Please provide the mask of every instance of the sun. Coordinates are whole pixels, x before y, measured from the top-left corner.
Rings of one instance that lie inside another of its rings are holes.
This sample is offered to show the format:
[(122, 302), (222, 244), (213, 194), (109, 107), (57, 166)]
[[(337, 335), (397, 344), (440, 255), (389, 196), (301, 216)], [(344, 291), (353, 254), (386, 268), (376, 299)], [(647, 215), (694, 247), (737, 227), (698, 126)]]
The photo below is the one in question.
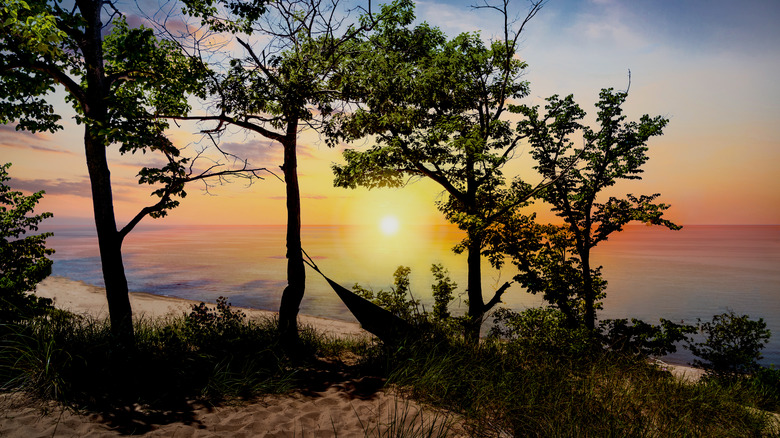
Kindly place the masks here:
[(398, 219), (394, 216), (386, 216), (381, 219), (379, 226), (381, 232), (385, 235), (393, 235), (398, 232), (400, 227), (400, 223)]

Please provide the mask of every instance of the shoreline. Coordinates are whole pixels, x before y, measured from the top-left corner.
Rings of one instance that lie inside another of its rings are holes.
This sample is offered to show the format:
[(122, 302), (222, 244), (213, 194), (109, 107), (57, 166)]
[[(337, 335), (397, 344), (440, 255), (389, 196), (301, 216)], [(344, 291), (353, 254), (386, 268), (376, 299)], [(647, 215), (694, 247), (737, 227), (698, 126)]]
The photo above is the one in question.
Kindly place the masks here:
[[(50, 276), (37, 285), (35, 292), (36, 296), (53, 299), (55, 307), (75, 313), (101, 319), (108, 317), (108, 309), (105, 293), (105, 288), (88, 284), (82, 281), (59, 276)], [(192, 306), (199, 304), (203, 301), (158, 295), (146, 292), (130, 292), (129, 295), (134, 318), (163, 318), (183, 315), (188, 313), (192, 310)], [(331, 336), (348, 337), (362, 337), (371, 336), (356, 323), (321, 317), (299, 314), (299, 323), (313, 327), (319, 331)], [(249, 319), (267, 319), (276, 317), (278, 312), (244, 307), (230, 306), (234, 309), (240, 310), (246, 314)], [(206, 303), (213, 307), (215, 303)]]
[[(59, 276), (51, 276), (40, 282), (36, 290), (36, 295), (54, 300), (55, 306), (78, 314), (84, 314), (97, 318), (104, 318), (108, 317), (105, 288), (88, 284), (82, 281)], [(163, 318), (185, 314), (202, 301), (158, 295), (145, 292), (129, 292), (134, 318)], [(371, 335), (360, 327), (358, 323), (300, 314), (299, 321), (302, 325), (308, 325), (328, 335), (338, 337), (367, 337)], [(704, 375), (704, 370), (685, 364), (664, 361), (660, 359), (655, 361), (660, 368), (665, 369), (677, 377), (689, 381), (696, 381)], [(251, 319), (264, 319), (276, 317), (277, 312), (273, 311), (242, 307), (232, 307), (242, 311)]]
[[(84, 282), (59, 276), (50, 276), (40, 283), (35, 291), (38, 296), (53, 299), (56, 306), (65, 310), (98, 318), (106, 318), (108, 314), (104, 288), (88, 284)], [(193, 305), (198, 305), (201, 301), (164, 296), (143, 292), (129, 292), (134, 317), (161, 318), (180, 315), (189, 312)], [(372, 336), (357, 323), (307, 315), (299, 315), (299, 322), (304, 325), (308, 325), (325, 334), (338, 337), (364, 337)], [(659, 362), (658, 366), (679, 378), (690, 381), (696, 381), (704, 374), (703, 370), (686, 364)], [(248, 318), (274, 318), (278, 313), (273, 311), (241, 307), (233, 307), (244, 312)]]

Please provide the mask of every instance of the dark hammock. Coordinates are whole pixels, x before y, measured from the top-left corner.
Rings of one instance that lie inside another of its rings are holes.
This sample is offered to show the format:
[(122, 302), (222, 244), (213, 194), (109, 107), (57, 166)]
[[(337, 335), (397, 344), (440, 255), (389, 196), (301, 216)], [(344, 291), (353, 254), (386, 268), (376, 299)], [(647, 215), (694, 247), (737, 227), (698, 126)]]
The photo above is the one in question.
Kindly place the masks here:
[(394, 343), (411, 334), (413, 329), (410, 323), (385, 309), (363, 298), (335, 282), (323, 274), (304, 250), (304, 253), (309, 260), (304, 260), (308, 265), (322, 276), (330, 285), (365, 330), (376, 336), (385, 343)]

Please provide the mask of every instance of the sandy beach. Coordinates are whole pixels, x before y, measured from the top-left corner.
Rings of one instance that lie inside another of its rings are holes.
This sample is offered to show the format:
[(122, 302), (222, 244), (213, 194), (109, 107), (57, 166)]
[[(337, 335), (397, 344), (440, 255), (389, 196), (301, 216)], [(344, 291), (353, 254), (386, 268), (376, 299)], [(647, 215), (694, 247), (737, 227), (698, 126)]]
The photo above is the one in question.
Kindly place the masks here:
[[(156, 437), (350, 437), (379, 436), (393, 418), (404, 417), (412, 428), (437, 422), (455, 423), (455, 416), (423, 407), (389, 390), (377, 390), (383, 385), (379, 379), (352, 379), (346, 376), (309, 391), (263, 397), (250, 403), (222, 406), (202, 406), (192, 402), (178, 415), (173, 415), (161, 422), (124, 421), (95, 414), (82, 415), (65, 409), (52, 402), (42, 405), (17, 394), (0, 394), (0, 437), (111, 437), (129, 434)], [(49, 277), (38, 286), (37, 294), (54, 300), (55, 306), (77, 313), (102, 318), (107, 316), (107, 307), (103, 288), (61, 277)], [(130, 293), (130, 299), (136, 317), (157, 318), (180, 315), (190, 310), (198, 302), (143, 293)], [(369, 336), (358, 324), (302, 315), (300, 321), (332, 336)], [(659, 364), (685, 380), (696, 380), (701, 374), (701, 370), (677, 365)], [(275, 313), (256, 309), (242, 309), (250, 319), (274, 317)], [(143, 418), (143, 412), (131, 412), (129, 418)], [(457, 432), (447, 436), (465, 436)]]

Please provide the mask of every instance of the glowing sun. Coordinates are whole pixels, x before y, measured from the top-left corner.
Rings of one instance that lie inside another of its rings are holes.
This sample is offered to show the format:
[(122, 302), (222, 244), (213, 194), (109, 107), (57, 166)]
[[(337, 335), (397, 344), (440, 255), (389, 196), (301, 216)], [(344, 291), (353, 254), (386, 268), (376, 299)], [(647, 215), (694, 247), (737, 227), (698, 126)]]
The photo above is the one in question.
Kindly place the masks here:
[(397, 233), (400, 227), (400, 223), (396, 217), (392, 216), (386, 216), (381, 219), (379, 226), (382, 233), (386, 235), (393, 235)]

